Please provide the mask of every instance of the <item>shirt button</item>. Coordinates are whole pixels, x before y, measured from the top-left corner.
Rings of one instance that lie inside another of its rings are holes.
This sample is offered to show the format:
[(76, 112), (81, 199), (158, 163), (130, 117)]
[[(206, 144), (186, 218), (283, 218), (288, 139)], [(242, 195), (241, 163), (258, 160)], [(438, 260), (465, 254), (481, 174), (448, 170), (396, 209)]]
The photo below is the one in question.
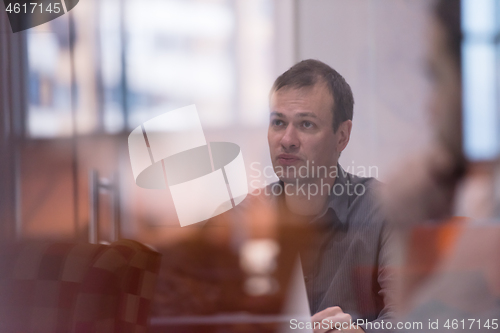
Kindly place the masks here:
[(304, 279), (306, 283), (310, 281), (310, 277), (307, 275), (303, 277), (305, 278)]

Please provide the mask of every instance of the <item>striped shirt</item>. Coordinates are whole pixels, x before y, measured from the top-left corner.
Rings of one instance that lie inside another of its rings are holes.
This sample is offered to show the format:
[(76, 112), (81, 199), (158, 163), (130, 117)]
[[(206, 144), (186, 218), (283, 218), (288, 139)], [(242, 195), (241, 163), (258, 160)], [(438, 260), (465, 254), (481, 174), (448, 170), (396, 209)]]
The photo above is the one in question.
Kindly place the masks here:
[[(388, 321), (392, 316), (392, 309), (390, 301), (393, 277), (390, 270), (391, 256), (391, 236), (378, 199), (377, 193), (381, 183), (373, 178), (358, 177), (346, 172), (338, 165), (338, 174), (330, 194), (328, 204), (323, 212), (309, 221), (314, 231), (314, 239), (309, 247), (301, 253), (301, 259), (311, 315), (330, 307), (338, 306), (346, 313), (350, 314), (354, 320), (361, 319), (369, 321)], [(286, 208), (283, 191), (274, 189), (268, 193), (283, 193), (274, 197), (285, 216), (294, 216)], [(270, 187), (283, 187), (283, 182), (275, 182)], [(368, 332), (372, 331), (364, 328)]]

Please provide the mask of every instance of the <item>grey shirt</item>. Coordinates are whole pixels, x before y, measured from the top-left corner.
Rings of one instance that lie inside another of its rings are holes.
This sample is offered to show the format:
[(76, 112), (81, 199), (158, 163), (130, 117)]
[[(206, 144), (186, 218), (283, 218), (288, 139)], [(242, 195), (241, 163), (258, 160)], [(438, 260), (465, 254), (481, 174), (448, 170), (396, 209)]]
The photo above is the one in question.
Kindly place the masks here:
[[(346, 172), (338, 165), (339, 171), (330, 195), (327, 207), (322, 213), (310, 220), (310, 224), (316, 232), (310, 247), (301, 253), (304, 275), (311, 313), (314, 314), (329, 307), (338, 306), (351, 315), (354, 321), (361, 319), (369, 321), (387, 321), (392, 317), (391, 296), (392, 281), (390, 240), (391, 235), (377, 198), (377, 192), (381, 183), (373, 178), (358, 177)], [(281, 181), (268, 186), (284, 186)], [(284, 195), (275, 197), (284, 203)], [(282, 202), (281, 209), (287, 209)], [(275, 190), (270, 193), (281, 193)], [(372, 331), (361, 326), (368, 332)]]

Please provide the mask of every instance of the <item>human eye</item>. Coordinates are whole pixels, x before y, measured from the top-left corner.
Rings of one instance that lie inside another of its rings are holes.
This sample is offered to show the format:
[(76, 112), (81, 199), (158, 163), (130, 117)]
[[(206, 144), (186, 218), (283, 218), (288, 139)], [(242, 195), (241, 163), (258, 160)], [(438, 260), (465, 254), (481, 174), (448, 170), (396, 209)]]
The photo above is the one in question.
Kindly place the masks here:
[(279, 119), (275, 119), (271, 120), (271, 125), (275, 127), (280, 127), (284, 125), (285, 123), (284, 124), (283, 120)]
[(314, 123), (313, 123), (309, 121), (303, 121), (302, 124), (303, 127), (307, 129), (310, 129), (314, 127)]

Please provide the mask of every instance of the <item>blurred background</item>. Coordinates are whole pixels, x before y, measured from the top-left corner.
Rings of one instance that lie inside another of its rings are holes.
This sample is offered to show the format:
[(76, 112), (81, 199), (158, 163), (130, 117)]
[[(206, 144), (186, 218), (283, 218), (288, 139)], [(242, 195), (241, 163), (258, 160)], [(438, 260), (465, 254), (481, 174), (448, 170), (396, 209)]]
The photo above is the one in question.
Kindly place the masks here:
[[(350, 143), (340, 159), (341, 165), (351, 173), (385, 179), (407, 158), (417, 154), (429, 144), (431, 133), (427, 104), (432, 87), (426, 64), (428, 29), (433, 1), (361, 0), (85, 0), (67, 14), (47, 23), (13, 35), (4, 11), (0, 12), (0, 103), (1, 113), (0, 210), (2, 239), (69, 239), (110, 241), (117, 235), (155, 245), (165, 245), (188, 236), (195, 227), (181, 228), (168, 190), (146, 190), (135, 186), (128, 155), (127, 136), (134, 128), (155, 116), (193, 103), (197, 106), (207, 141), (230, 141), (241, 146), (251, 189), (261, 187), (277, 179), (269, 172), (270, 161), (267, 143), (268, 95), (274, 78), (302, 59), (313, 58), (326, 62), (344, 76), (352, 88), (355, 98), (354, 125)], [(491, 89), (480, 89), (468, 105), (483, 100), (483, 114), (474, 122), (467, 122), (467, 113), (478, 112), (465, 108), (467, 152), (477, 161), (477, 174), (461, 186), (456, 215), (484, 218), (499, 216), (500, 178), (480, 170), (498, 168), (500, 134), (499, 83), (500, 58), (498, 33), (500, 8), (496, 0), (481, 0), (484, 6), (463, 6), (463, 17), (467, 24), (464, 62), (481, 63), (479, 75), (463, 76), (473, 86), (486, 82)]]

